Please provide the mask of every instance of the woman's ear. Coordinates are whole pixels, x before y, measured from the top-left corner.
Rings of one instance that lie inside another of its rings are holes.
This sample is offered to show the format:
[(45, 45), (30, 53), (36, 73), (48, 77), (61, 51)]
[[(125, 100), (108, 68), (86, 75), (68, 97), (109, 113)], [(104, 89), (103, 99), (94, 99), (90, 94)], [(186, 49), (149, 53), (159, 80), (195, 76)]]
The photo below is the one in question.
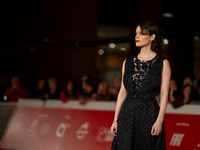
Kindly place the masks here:
[(151, 42), (152, 41), (155, 39), (156, 35), (154, 34), (152, 34), (150, 38)]

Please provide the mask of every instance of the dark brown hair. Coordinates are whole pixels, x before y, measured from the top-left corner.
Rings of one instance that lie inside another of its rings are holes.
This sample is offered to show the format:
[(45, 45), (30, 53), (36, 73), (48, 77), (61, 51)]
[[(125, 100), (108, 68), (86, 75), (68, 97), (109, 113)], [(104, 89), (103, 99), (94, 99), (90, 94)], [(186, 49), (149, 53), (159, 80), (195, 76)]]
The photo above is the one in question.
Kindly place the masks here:
[(157, 51), (160, 50), (161, 46), (162, 47), (163, 38), (160, 33), (157, 26), (152, 22), (146, 21), (144, 22), (138, 23), (138, 26), (140, 26), (142, 33), (147, 34), (151, 36), (151, 35), (155, 34), (155, 39), (152, 41), (151, 48), (153, 51)]

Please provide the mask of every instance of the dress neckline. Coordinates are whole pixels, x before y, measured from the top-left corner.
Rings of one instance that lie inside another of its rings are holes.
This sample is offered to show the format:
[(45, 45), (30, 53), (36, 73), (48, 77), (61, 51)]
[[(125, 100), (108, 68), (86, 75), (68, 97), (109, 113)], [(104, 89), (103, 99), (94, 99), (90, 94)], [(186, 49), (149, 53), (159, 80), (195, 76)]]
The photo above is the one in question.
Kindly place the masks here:
[(136, 55), (136, 59), (140, 61), (141, 62), (149, 62), (154, 60), (158, 55), (158, 53), (156, 53), (156, 54), (152, 59), (148, 60), (141, 60), (138, 58), (138, 54)]

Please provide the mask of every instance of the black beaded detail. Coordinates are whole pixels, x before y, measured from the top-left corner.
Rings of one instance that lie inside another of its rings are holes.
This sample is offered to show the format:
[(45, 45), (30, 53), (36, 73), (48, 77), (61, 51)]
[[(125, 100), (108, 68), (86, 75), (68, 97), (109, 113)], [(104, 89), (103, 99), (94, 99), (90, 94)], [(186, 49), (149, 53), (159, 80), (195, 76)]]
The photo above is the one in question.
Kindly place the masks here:
[(133, 76), (132, 74), (133, 82), (133, 87), (136, 87), (134, 88), (136, 94), (139, 89), (139, 87), (140, 87), (145, 76), (152, 67), (155, 62), (158, 58), (157, 56), (159, 55), (156, 55), (153, 59), (146, 61), (140, 60), (136, 57), (138, 56), (133, 57)]

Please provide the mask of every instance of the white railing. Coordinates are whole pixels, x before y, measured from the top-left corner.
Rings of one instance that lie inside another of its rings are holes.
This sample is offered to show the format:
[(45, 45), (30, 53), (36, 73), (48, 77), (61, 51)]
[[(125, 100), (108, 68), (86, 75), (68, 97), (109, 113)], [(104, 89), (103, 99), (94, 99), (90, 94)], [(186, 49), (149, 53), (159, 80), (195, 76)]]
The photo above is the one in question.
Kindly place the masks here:
[[(16, 105), (21, 106), (38, 107), (57, 108), (62, 108), (75, 109), (79, 109), (98, 110), (102, 110), (113, 111), (115, 110), (116, 102), (114, 101), (90, 101), (83, 105), (82, 106), (79, 102), (79, 100), (69, 100), (68, 102), (64, 103), (60, 100), (47, 100), (45, 101), (37, 99), (19, 99), (18, 104)], [(175, 108), (170, 104), (167, 105), (166, 113), (175, 114), (193, 114), (200, 115), (200, 105), (190, 104), (186, 104), (178, 108)]]

